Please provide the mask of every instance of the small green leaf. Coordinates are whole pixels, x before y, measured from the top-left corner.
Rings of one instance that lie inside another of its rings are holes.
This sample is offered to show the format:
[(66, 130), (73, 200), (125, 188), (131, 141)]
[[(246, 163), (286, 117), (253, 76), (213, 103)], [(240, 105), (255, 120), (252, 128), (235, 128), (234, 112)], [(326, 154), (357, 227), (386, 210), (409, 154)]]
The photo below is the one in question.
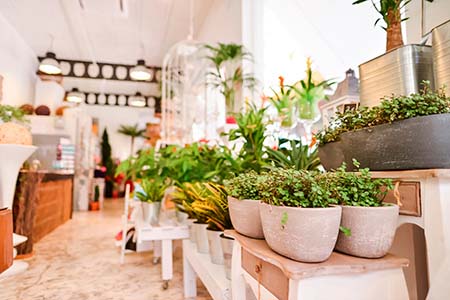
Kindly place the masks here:
[(340, 226), (339, 229), (346, 237), (350, 237), (351, 235), (351, 229), (348, 228), (343, 226)]
[(282, 218), (281, 219), (281, 223), (282, 225), (286, 225), (288, 220), (288, 216), (287, 212), (283, 212)]

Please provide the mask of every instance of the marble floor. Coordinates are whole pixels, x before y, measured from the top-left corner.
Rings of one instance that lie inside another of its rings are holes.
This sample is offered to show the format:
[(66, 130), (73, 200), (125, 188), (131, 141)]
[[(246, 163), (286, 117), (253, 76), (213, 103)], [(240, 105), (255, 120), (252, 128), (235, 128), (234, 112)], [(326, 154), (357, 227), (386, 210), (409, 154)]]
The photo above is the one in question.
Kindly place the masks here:
[[(162, 290), (161, 285), (160, 265), (152, 265), (152, 253), (131, 253), (126, 255), (126, 262), (123, 266), (119, 264), (119, 249), (114, 246), (114, 236), (120, 229), (120, 216), (122, 209), (122, 201), (117, 199), (107, 199), (105, 203), (104, 211), (98, 212), (79, 212), (74, 214), (73, 219), (61, 226), (34, 245), (34, 256), (26, 261), (31, 265), (27, 271), (17, 276), (0, 280), (0, 300), (183, 300), (182, 268), (181, 249), (175, 250), (174, 265), (174, 276), (167, 290)], [(198, 299), (205, 300), (211, 298), (202, 284), (198, 282)]]

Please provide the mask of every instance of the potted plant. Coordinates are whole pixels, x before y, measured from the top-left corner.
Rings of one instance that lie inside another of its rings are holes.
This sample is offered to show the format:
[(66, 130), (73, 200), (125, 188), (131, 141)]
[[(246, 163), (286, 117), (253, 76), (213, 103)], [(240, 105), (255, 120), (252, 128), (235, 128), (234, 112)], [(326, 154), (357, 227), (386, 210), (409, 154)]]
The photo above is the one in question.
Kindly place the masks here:
[(307, 171), (299, 171), (292, 169), (271, 169), (260, 183), (260, 193), (261, 197), (260, 210), (261, 221), (265, 238), (270, 248), (276, 252), (291, 259), (303, 262), (321, 262), (327, 260), (333, 251), (338, 235), (341, 217), (341, 208), (328, 190), (317, 181), (315, 173)]
[(224, 183), (228, 196), (228, 203), (230, 216), (234, 229), (238, 232), (244, 235), (252, 238), (263, 239), (264, 235), (261, 223), (259, 208), (259, 201), (260, 197), (259, 192), (259, 186), (261, 178), (262, 177), (252, 170), (248, 172), (240, 174), (236, 177), (225, 181)]
[(94, 189), (94, 196), (93, 200), (89, 202), (89, 210), (94, 211), (95, 211), (99, 210), (100, 206), (99, 207), (99, 202), (100, 192), (99, 187), (97, 184)]
[(135, 139), (141, 137), (145, 138), (144, 132), (145, 134), (146, 130), (144, 129), (139, 129), (137, 124), (133, 125), (121, 125), (118, 131), (118, 133), (131, 137), (130, 154), (131, 155), (135, 154), (134, 153), (134, 147)]
[(292, 168), (296, 170), (318, 170), (321, 165), (320, 160), (318, 154), (318, 148), (316, 143), (314, 142), (309, 145), (303, 145), (301, 140), (291, 140), (281, 139), (278, 146), (276, 149), (268, 147), (266, 148), (266, 152), (268, 156), (268, 160), (271, 161), (271, 165), (276, 167), (283, 168)]
[(153, 178), (143, 178), (140, 184), (140, 189), (136, 188), (136, 194), (137, 198), (141, 201), (142, 206), (143, 216), (144, 222), (153, 225), (157, 225), (159, 222), (159, 218), (161, 206), (161, 202), (164, 196), (165, 191), (168, 186), (165, 182), (158, 177)]
[(293, 93), (293, 89), (289, 86), (284, 86), (284, 78), (281, 76), (279, 76), (279, 93), (272, 88), (273, 95), (268, 98), (270, 102), (275, 108), (277, 112), (277, 118), (274, 122), (277, 130), (281, 135), (283, 131), (284, 132), (289, 131), (296, 126), (297, 122), (295, 114), (295, 98)]
[(206, 217), (206, 221), (208, 225), (207, 232), (210, 256), (212, 263), (217, 264), (224, 264), (224, 255), (222, 249), (220, 237), (224, 230), (233, 228), (232, 227), (230, 216), (228, 209), (226, 193), (223, 186), (212, 183), (203, 183), (202, 185), (205, 190), (207, 190), (207, 196), (202, 199), (197, 199), (192, 206), (197, 213)]
[[(388, 190), (393, 188), (391, 179), (372, 179), (368, 168), (358, 169), (359, 173), (347, 172), (344, 164), (336, 172), (332, 172), (322, 175), (322, 180), (327, 188), (332, 192), (332, 196), (337, 199), (342, 206), (342, 211), (341, 226), (349, 230), (351, 234), (346, 234), (340, 231), (335, 250), (356, 256), (370, 258), (378, 258), (386, 255), (392, 245), (395, 235), (397, 227), (399, 211), (398, 205), (392, 204), (384, 204), (383, 200)], [(359, 168), (359, 163), (354, 161), (355, 168)]]
[[(369, 61), (364, 63), (359, 66), (360, 81), (360, 92), (361, 106), (373, 106), (378, 104), (381, 98), (392, 94), (401, 95), (408, 95), (412, 93), (418, 93), (420, 89), (420, 83), (424, 80), (430, 81), (433, 88), (433, 71), (432, 48), (425, 45), (403, 45), (401, 22), (408, 20), (401, 17), (401, 10), (412, 0), (370, 0), (372, 5), (380, 16), (375, 22), (375, 26), (382, 20), (386, 25), (381, 27), (387, 32), (386, 47), (386, 53)], [(353, 2), (353, 4), (361, 4), (369, 0), (358, 0)]]
[(450, 99), (443, 91), (433, 92), (426, 82), (420, 93), (407, 96), (394, 96), (382, 100), (380, 105), (370, 108), (363, 108), (338, 114), (336, 118), (329, 127), (318, 134), (319, 146), (319, 157), (326, 170), (337, 169), (344, 161), (349, 167), (353, 166), (352, 160), (355, 159), (360, 162), (361, 167), (373, 170), (396, 170), (446, 168), (450, 168), (450, 155), (449, 151), (450, 131), (441, 129), (450, 126)]
[(214, 68), (212, 72), (209, 72), (208, 83), (214, 87), (219, 88), (220, 93), (224, 96), (225, 100), (227, 114), (231, 114), (239, 112), (243, 106), (243, 97), (242, 92), (243, 88), (252, 88), (256, 85), (256, 80), (251, 73), (244, 73), (242, 66), (244, 61), (251, 61), (251, 54), (241, 45), (232, 43), (228, 44), (219, 43), (218, 46), (206, 45), (206, 48), (212, 53), (207, 57), (212, 63)]

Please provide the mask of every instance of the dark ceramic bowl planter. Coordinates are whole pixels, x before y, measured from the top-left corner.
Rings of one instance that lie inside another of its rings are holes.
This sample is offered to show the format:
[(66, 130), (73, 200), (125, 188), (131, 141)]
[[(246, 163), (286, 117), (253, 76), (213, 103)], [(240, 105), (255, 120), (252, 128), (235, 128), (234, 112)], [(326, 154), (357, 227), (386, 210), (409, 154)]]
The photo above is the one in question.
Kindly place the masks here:
[(341, 226), (350, 229), (352, 235), (346, 236), (343, 232), (339, 232), (339, 235), (336, 246), (336, 250), (354, 256), (369, 258), (380, 258), (387, 254), (392, 245), (394, 239), (398, 221), (399, 209), (397, 205), (391, 204), (386, 206), (374, 207), (348, 206), (342, 206), (342, 213)]
[(278, 206), (271, 205), (261, 202), (260, 207), (261, 220), (265, 238), (270, 248), (280, 254), (294, 260), (304, 262), (321, 262), (327, 260), (330, 256), (335, 246), (337, 240), (341, 218), (341, 206), (335, 206), (324, 208), (309, 208)]
[(255, 200), (239, 200), (233, 197), (228, 196), (228, 201), (230, 217), (233, 225), (234, 229), (241, 234), (249, 237), (259, 239), (263, 239), (264, 235), (261, 223), (259, 208), (259, 201)]
[(368, 167), (372, 170), (401, 170), (443, 168), (450, 168), (450, 118), (450, 113), (422, 116), (367, 128), (341, 134), (340, 140), (319, 146), (319, 155), (322, 164), (326, 170), (336, 169), (344, 162), (349, 166), (353, 165), (351, 160), (356, 159), (362, 168)]

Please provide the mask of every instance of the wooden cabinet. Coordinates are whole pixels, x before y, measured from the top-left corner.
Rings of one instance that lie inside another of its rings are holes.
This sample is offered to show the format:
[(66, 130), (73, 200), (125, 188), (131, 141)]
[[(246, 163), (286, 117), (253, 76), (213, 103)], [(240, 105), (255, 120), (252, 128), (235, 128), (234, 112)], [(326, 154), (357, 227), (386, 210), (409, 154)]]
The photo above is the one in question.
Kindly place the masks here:
[(13, 230), (12, 213), (9, 209), (0, 210), (0, 274), (7, 269), (12, 265), (13, 259), (13, 240), (12, 242)]

